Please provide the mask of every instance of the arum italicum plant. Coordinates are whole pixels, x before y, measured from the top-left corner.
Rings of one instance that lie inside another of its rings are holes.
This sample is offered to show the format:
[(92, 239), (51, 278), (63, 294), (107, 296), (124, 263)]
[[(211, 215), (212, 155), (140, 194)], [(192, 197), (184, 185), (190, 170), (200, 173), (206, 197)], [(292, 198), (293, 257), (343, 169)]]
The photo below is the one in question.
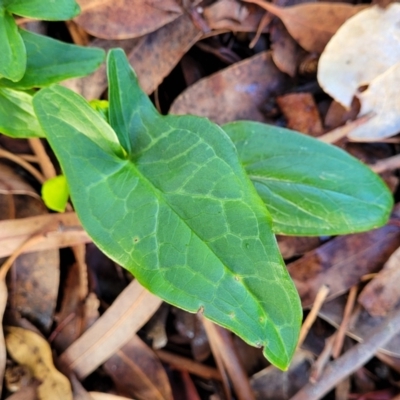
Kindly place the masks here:
[(380, 226), (386, 222), (392, 205), (392, 196), (378, 176), (342, 150), (294, 132), (249, 121), (232, 123), (219, 127), (203, 117), (160, 115), (138, 85), (137, 79), (122, 50), (116, 49), (108, 54), (109, 105), (108, 122), (80, 96), (61, 86), (53, 86), (43, 89), (34, 97), (33, 104), (39, 123), (58, 159), (66, 177), (75, 209), (84, 227), (97, 245), (111, 258), (129, 270), (140, 283), (167, 302), (191, 312), (203, 311), (204, 316), (234, 332), (249, 344), (264, 347), (264, 354), (270, 362), (282, 369), (287, 369), (296, 347), (302, 316), (301, 304), (295, 287), (289, 276), (276, 243), (275, 234), (308, 235), (330, 235), (361, 231)]

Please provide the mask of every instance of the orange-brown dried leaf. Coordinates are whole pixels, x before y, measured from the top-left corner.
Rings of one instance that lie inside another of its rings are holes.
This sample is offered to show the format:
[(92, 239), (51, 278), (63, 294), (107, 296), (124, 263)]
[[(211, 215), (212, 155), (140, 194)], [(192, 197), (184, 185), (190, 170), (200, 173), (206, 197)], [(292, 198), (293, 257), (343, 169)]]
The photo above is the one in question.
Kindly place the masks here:
[(206, 117), (219, 124), (241, 119), (245, 119), (266, 122), (270, 98), (278, 93), (282, 93), (288, 86), (289, 78), (278, 69), (273, 62), (270, 52), (262, 52), (199, 81), (184, 91), (173, 103), (170, 109), (171, 114), (192, 114)]
[(75, 18), (75, 22), (93, 36), (106, 39), (127, 39), (142, 36), (152, 32), (172, 21), (177, 18), (182, 14), (183, 10), (175, 0), (77, 0), (80, 6), (82, 11), (80, 15)]
[(391, 256), (377, 276), (367, 284), (359, 296), (358, 301), (373, 316), (384, 316), (400, 302), (400, 271), (399, 267), (400, 259), (400, 247)]
[(277, 103), (281, 110), (287, 121), (287, 128), (291, 129), (316, 137), (323, 133), (323, 128), (318, 109), (313, 96), (309, 93), (292, 93), (277, 98)]
[(307, 3), (283, 8), (262, 0), (244, 0), (244, 1), (257, 4), (282, 20), (292, 37), (307, 51), (321, 53), (331, 38), (345, 21), (367, 6), (363, 5), (352, 5), (343, 3), (327, 2)]
[(103, 367), (108, 374), (113, 380), (119, 394), (123, 396), (140, 400), (172, 400), (172, 392), (167, 375), (160, 361), (153, 351), (135, 334), (128, 342), (105, 362)]

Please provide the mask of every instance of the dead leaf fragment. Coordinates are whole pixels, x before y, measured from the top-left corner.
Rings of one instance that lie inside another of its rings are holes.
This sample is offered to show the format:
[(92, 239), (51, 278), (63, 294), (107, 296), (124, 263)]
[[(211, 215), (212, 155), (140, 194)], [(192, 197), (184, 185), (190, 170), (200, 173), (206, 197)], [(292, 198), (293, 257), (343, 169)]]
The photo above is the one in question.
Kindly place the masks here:
[[(328, 299), (332, 299), (347, 291), (354, 285), (359, 283), (362, 276), (366, 274), (378, 271), (383, 264), (400, 245), (400, 231), (398, 227), (389, 224), (381, 228), (365, 233), (337, 237), (288, 265), (288, 270), (296, 286), (302, 301), (303, 307), (311, 306), (320, 287), (325, 284), (331, 289)], [(400, 212), (398, 206), (394, 213)]]
[(354, 6), (350, 4), (330, 2), (319, 2), (302, 4), (283, 8), (262, 0), (243, 0), (245, 1), (257, 4), (273, 14), (282, 20), (292, 37), (307, 51), (321, 53), (324, 49), (326, 45), (342, 24), (366, 6), (362, 5)]
[(108, 374), (113, 379), (119, 394), (139, 400), (172, 400), (172, 392), (167, 375), (160, 361), (153, 351), (135, 334), (127, 344), (126, 344), (104, 363), (103, 367)]
[(204, 9), (203, 17), (211, 29), (218, 30), (230, 30), (236, 32), (256, 32), (264, 13), (265, 12), (258, 7), (250, 4), (246, 5), (236, 0), (219, 0)]
[(315, 137), (321, 135), (323, 132), (323, 128), (318, 109), (313, 96), (309, 93), (292, 93), (277, 98), (277, 102), (283, 113), (287, 121), (287, 128), (295, 130)]
[[(354, 129), (349, 133), (348, 138), (354, 141), (374, 141), (392, 136), (396, 134), (400, 131), (400, 94), (397, 87), (397, 83), (400, 79), (400, 62), (399, 62), (371, 81), (367, 90), (357, 95), (361, 103), (360, 116), (367, 115), (371, 115), (370, 119), (362, 125)], [(400, 20), (400, 12), (399, 14), (399, 22)], [(400, 40), (399, 42), (399, 50), (400, 48)]]
[(318, 80), (323, 90), (344, 106), (349, 109), (353, 98), (360, 86), (366, 85), (400, 61), (400, 4), (394, 3), (383, 9), (378, 6), (374, 6), (361, 11), (343, 24), (326, 47), (320, 58), (318, 72)]
[(147, 322), (163, 301), (144, 289), (135, 279), (118, 297), (102, 316), (80, 337), (70, 346), (64, 351), (60, 357), (60, 361), (73, 370), (79, 378), (84, 378), (109, 358), (120, 348), (130, 340), (133, 334)]
[(177, 18), (182, 14), (182, 9), (175, 0), (154, 0), (150, 1), (136, 0), (77, 0), (80, 6), (82, 11), (80, 15), (74, 19), (76, 23), (93, 36), (106, 39), (127, 39), (142, 36), (154, 31)]
[(384, 267), (365, 287), (358, 297), (358, 302), (363, 305), (366, 310), (373, 316), (384, 316), (400, 302), (400, 271), (399, 267), (400, 261), (400, 248), (394, 252), (386, 263)]
[(171, 114), (192, 114), (207, 117), (219, 124), (242, 119), (254, 120), (264, 122), (268, 121), (264, 109), (271, 97), (282, 92), (287, 88), (290, 79), (278, 69), (273, 62), (270, 52), (262, 52), (199, 81), (184, 91), (173, 103), (170, 109)]
[(8, 220), (0, 221), (0, 257), (5, 257), (10, 255), (28, 239), (38, 231), (42, 231), (46, 233), (46, 237), (39, 242), (31, 246), (27, 251), (31, 252), (41, 250), (66, 247), (81, 243), (88, 243), (92, 241), (83, 229), (75, 213), (71, 212), (70, 213), (42, 215), (32, 217), (22, 218), (15, 220)]
[(67, 378), (54, 367), (51, 350), (47, 341), (37, 334), (28, 330), (16, 327), (7, 327), (6, 342), (7, 349), (11, 356), (17, 363), (27, 366), (31, 371), (33, 376), (42, 382), (38, 388), (38, 395), (40, 400), (52, 400), (57, 399), (72, 400), (72, 395), (71, 386)]

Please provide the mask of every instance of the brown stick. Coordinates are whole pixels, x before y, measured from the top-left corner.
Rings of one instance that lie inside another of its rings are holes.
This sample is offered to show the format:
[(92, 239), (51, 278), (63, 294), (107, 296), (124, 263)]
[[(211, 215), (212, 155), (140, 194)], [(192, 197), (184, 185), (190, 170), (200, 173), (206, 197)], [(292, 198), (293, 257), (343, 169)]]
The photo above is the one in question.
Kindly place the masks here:
[(385, 345), (395, 335), (400, 331), (400, 308), (392, 311), (379, 326), (372, 330), (362, 343), (356, 345), (339, 358), (331, 363), (320, 377), (319, 381), (315, 384), (310, 383), (305, 386), (290, 399), (292, 400), (316, 400), (320, 399), (333, 388), (342, 380), (347, 376), (351, 374), (365, 364), (368, 360), (372, 358), (379, 348)]

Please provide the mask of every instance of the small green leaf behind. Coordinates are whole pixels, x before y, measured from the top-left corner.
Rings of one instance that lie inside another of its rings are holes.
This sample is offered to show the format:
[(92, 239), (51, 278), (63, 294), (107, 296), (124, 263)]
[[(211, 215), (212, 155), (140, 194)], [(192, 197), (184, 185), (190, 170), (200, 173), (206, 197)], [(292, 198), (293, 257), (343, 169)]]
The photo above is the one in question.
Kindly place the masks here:
[(7, 88), (0, 87), (0, 132), (7, 135), (15, 138), (44, 137), (44, 133), (39, 125), (38, 121), (33, 109), (32, 100), (32, 96), (27, 93)]
[(6, 9), (11, 13), (21, 16), (51, 21), (54, 20), (66, 20), (71, 19), (79, 14), (80, 10), (79, 5), (73, 0), (8, 0), (7, 2)]
[(27, 62), (25, 74), (17, 83), (6, 79), (0, 79), (0, 85), (17, 89), (29, 89), (35, 87), (41, 87), (56, 83), (69, 78), (83, 76), (87, 75), (97, 69), (104, 60), (105, 53), (102, 49), (85, 47), (64, 43), (54, 39), (27, 31), (21, 29), (19, 31), (25, 45), (27, 54)]
[(17, 81), (21, 79), (25, 72), (26, 64), (27, 60), (25, 47), (22, 39), (18, 31), (18, 28), (12, 15), (8, 12), (0, 5), (0, 77), (4, 77), (12, 81)]
[(290, 130), (248, 121), (239, 121), (224, 125), (223, 128), (235, 144), (242, 164), (272, 216), (275, 233), (289, 235), (329, 235), (346, 234), (368, 230), (379, 227), (387, 222), (393, 205), (393, 198), (385, 183), (367, 167), (343, 150)]
[(66, 179), (64, 175), (60, 175), (48, 180), (43, 184), (41, 193), (43, 201), (48, 208), (54, 211), (60, 212), (64, 212), (68, 201), (69, 194), (68, 185)]
[(35, 97), (34, 106), (40, 122), (67, 178), (74, 206), (85, 228), (99, 247), (112, 258), (131, 271), (144, 286), (168, 302), (191, 312), (203, 310), (205, 316), (237, 334), (252, 345), (265, 346), (264, 353), (271, 362), (282, 369), (287, 369), (296, 347), (302, 314), (298, 295), (283, 263), (272, 230), (269, 214), (239, 162), (234, 146), (226, 134), (217, 126), (205, 119), (191, 116), (160, 116), (138, 86), (137, 80), (122, 51), (110, 51), (108, 63), (110, 80), (110, 121), (116, 125), (116, 116), (122, 116), (122, 123), (117, 122), (118, 136), (125, 148), (118, 151), (113, 147), (116, 134), (93, 109), (76, 94), (62, 87), (52, 87), (41, 90)]

